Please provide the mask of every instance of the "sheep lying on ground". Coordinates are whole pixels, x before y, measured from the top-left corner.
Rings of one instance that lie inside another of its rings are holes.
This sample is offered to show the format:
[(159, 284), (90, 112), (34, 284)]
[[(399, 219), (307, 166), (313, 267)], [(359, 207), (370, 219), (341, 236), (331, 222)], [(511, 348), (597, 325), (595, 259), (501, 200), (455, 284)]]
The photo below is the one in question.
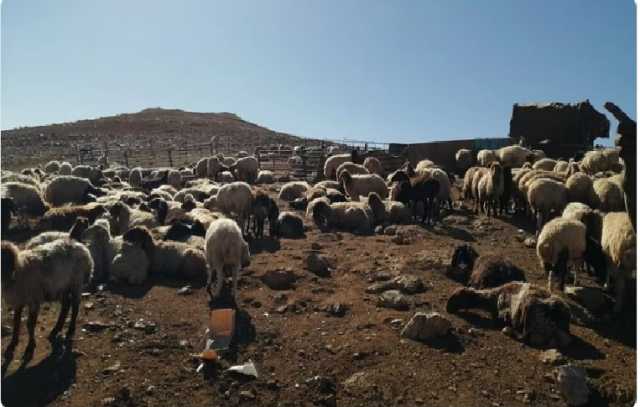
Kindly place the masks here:
[(35, 346), (35, 327), (40, 307), (43, 302), (60, 301), (62, 305), (59, 317), (49, 336), (51, 340), (55, 339), (63, 326), (70, 308), (72, 312), (66, 340), (70, 341), (74, 335), (81, 297), (82, 288), (91, 278), (94, 266), (89, 251), (83, 244), (67, 239), (55, 241), (30, 250), (20, 250), (10, 242), (2, 241), (0, 248), (2, 261), (1, 278), (3, 298), (7, 305), (14, 309), (13, 334), (5, 355), (11, 357), (19, 340), (22, 311), (25, 306), (29, 306), (28, 325), (29, 342), (25, 351), (25, 360), (31, 359)]
[(158, 241), (154, 240), (149, 230), (144, 227), (134, 227), (126, 232), (123, 236), (123, 241), (131, 243), (143, 249), (149, 258), (150, 271), (167, 277), (184, 279), (202, 283), (206, 275), (206, 262), (204, 254), (201, 250), (196, 249), (185, 243), (173, 241)]
[(373, 212), (361, 202), (348, 202), (328, 204), (324, 199), (320, 198), (313, 201), (313, 206), (312, 213), (315, 224), (322, 231), (326, 231), (332, 228), (336, 228), (362, 234), (371, 234), (373, 225)]
[(383, 201), (377, 193), (371, 191), (367, 198), (367, 204), (373, 213), (374, 219), (374, 225), (383, 224), (407, 224), (411, 222), (412, 216), (410, 209), (401, 202), (397, 201)]
[[(536, 248), (538, 257), (543, 268), (549, 275), (549, 290), (552, 290), (554, 283), (559, 283), (560, 289), (564, 290), (565, 272), (564, 268), (558, 265), (562, 255), (565, 251), (566, 262), (581, 267), (584, 257), (584, 253), (586, 249), (586, 228), (584, 224), (578, 221), (558, 217), (551, 220), (545, 224), (538, 238)], [(574, 285), (577, 284), (577, 271), (575, 271)]]
[(303, 221), (301, 217), (296, 214), (292, 212), (284, 211), (279, 214), (277, 220), (276, 226), (277, 236), (285, 238), (300, 238), (304, 237), (304, 230)]
[(113, 218), (115, 227), (112, 231), (115, 235), (119, 235), (136, 226), (144, 226), (152, 228), (160, 225), (156, 217), (151, 213), (131, 208), (123, 202), (118, 202), (112, 206), (110, 210), (110, 214)]
[[(243, 239), (242, 232), (236, 223), (228, 219), (219, 219), (210, 226), (205, 237), (205, 252), (208, 269), (207, 291), (212, 299), (219, 296), (223, 286), (224, 272), (224, 268), (227, 267), (231, 268), (233, 296), (237, 298), (237, 282), (241, 267), (248, 265), (250, 260), (249, 246)], [(216, 275), (215, 289), (211, 292), (211, 286), (214, 272)]]
[(58, 176), (51, 181), (46, 187), (44, 191), (44, 199), (53, 206), (61, 206), (65, 204), (81, 204), (91, 202), (96, 197), (104, 195), (104, 192), (93, 186), (89, 180), (73, 176)]
[(569, 307), (561, 298), (551, 294), (544, 289), (528, 283), (516, 282), (511, 282), (495, 288), (479, 290), (471, 288), (458, 288), (450, 297), (447, 302), (447, 312), (453, 313), (466, 309), (483, 309), (489, 311), (495, 320), (502, 322), (506, 326), (505, 332), (534, 347), (551, 348), (564, 348), (571, 342), (570, 327), (571, 313)]
[(342, 172), (340, 181), (344, 190), (349, 198), (354, 201), (358, 201), (361, 196), (367, 197), (370, 192), (376, 192), (380, 197), (385, 198), (388, 196), (388, 188), (383, 178), (375, 174), (364, 174), (352, 175), (348, 172)]
[(277, 222), (279, 214), (279, 210), (277, 205), (274, 200), (262, 191), (257, 191), (253, 200), (252, 206), (253, 228), (254, 236), (261, 238), (263, 237), (265, 220), (269, 219), (270, 234), (271, 238), (277, 236)]
[(507, 259), (499, 255), (489, 254), (479, 256), (472, 246), (468, 245), (461, 245), (456, 248), (453, 255), (451, 265), (447, 272), (449, 276), (459, 282), (476, 289), (483, 289), (497, 287), (512, 281), (526, 281), (524, 272)]
[(285, 184), (281, 187), (278, 198), (287, 202), (291, 202), (294, 200), (305, 196), (308, 189), (310, 189), (310, 185), (304, 181), (293, 181)]
[(12, 200), (14, 208), (17, 212), (23, 213), (32, 216), (40, 216), (44, 214), (48, 208), (48, 206), (44, 201), (40, 192), (37, 188), (31, 185), (18, 182), (3, 182), (0, 186), (0, 194), (3, 199), (7, 198)]

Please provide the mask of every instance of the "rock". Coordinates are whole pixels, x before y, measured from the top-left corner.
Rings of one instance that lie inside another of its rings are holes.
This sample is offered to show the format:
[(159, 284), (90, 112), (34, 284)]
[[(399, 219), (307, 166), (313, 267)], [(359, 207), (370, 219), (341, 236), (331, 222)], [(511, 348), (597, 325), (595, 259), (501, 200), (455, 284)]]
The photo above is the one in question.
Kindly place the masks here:
[(371, 280), (374, 281), (385, 281), (389, 280), (393, 277), (392, 276), (389, 272), (385, 271), (378, 271), (371, 276)]
[(556, 349), (548, 349), (540, 354), (540, 359), (543, 363), (553, 365), (559, 365), (565, 362), (566, 358)]
[(586, 373), (583, 368), (570, 365), (565, 365), (555, 369), (555, 378), (558, 389), (563, 398), (569, 406), (581, 406), (587, 403), (589, 398), (589, 389), (586, 380)]
[(387, 290), (381, 294), (378, 298), (378, 306), (400, 310), (405, 310), (409, 309), (412, 301), (410, 298), (403, 294), (398, 290)]
[(94, 303), (92, 302), (85, 302), (83, 305), (84, 308), (88, 310), (90, 310), (94, 308)]
[(347, 308), (346, 306), (340, 303), (335, 303), (333, 304), (327, 305), (324, 310), (327, 314), (332, 315), (330, 316), (342, 317), (346, 314)]
[(189, 295), (193, 293), (192, 289), (190, 285), (187, 285), (177, 290), (176, 294), (179, 295)]
[(114, 364), (104, 369), (103, 372), (104, 373), (106, 374), (115, 373), (120, 370), (121, 364), (118, 360)]
[(275, 304), (282, 304), (286, 303), (288, 298), (286, 294), (284, 293), (277, 293), (273, 298)]
[(529, 237), (524, 240), (524, 245), (529, 248), (533, 248), (536, 247), (536, 239), (533, 237)]
[(384, 232), (384, 227), (381, 225), (379, 225), (374, 229), (374, 233), (377, 234), (383, 234)]
[(393, 225), (389, 226), (384, 229), (384, 234), (390, 236), (396, 235), (397, 231), (397, 227)]
[(255, 393), (253, 391), (249, 390), (244, 390), (239, 393), (240, 398), (244, 400), (254, 400), (256, 397)]
[(369, 388), (373, 385), (368, 381), (366, 372), (361, 371), (355, 373), (348, 378), (343, 382), (343, 386), (348, 390), (361, 390)]
[(608, 305), (608, 299), (607, 297), (600, 288), (592, 287), (566, 286), (565, 291), (568, 297), (574, 300), (583, 306), (588, 310), (592, 312), (596, 312), (603, 309), (604, 307)]
[(403, 234), (397, 234), (392, 238), (392, 242), (399, 245), (407, 245), (411, 243), (412, 242), (411, 238)]
[(310, 387), (312, 387), (320, 393), (329, 394), (336, 394), (336, 384), (333, 379), (325, 376), (321, 376), (317, 375), (304, 381)]
[(383, 282), (378, 282), (371, 285), (366, 288), (365, 291), (366, 293), (373, 294), (381, 293), (381, 292), (393, 289), (396, 286), (390, 281), (381, 281)]
[(413, 294), (425, 291), (425, 287), (421, 279), (416, 276), (410, 275), (403, 275), (397, 277), (392, 280), (395, 289), (399, 289), (404, 293)]
[(264, 273), (260, 278), (262, 282), (270, 288), (274, 290), (283, 290), (290, 289), (295, 281), (296, 277), (295, 277), (294, 273), (288, 270), (271, 270)]
[(317, 253), (310, 253), (306, 260), (306, 266), (308, 270), (320, 277), (330, 277), (331, 271), (329, 260), (324, 256)]
[(98, 332), (108, 328), (112, 326), (112, 324), (100, 321), (90, 321), (83, 324), (83, 328), (90, 332)]
[(401, 336), (410, 339), (421, 341), (425, 341), (444, 336), (448, 334), (452, 326), (450, 321), (440, 314), (436, 312), (425, 313), (421, 312), (417, 312), (405, 326), (401, 332)]
[(311, 245), (311, 249), (314, 250), (321, 250), (322, 248), (322, 247), (319, 243), (315, 242), (314, 241)]

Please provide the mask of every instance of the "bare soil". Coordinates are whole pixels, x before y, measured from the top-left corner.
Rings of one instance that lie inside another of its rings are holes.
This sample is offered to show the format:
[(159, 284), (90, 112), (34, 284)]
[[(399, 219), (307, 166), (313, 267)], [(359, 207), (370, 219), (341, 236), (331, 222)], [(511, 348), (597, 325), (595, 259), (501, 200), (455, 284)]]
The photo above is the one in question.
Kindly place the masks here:
[[(46, 338), (57, 317), (57, 306), (51, 305), (41, 313), (37, 329), (38, 343), (34, 359), (20, 369), (20, 358), (27, 341), (25, 325), (16, 356), (2, 378), (2, 401), (5, 406), (236, 406), (310, 406), (314, 405), (367, 406), (414, 405), (437, 406), (481, 406), (564, 405), (550, 375), (555, 368), (540, 361), (542, 350), (529, 347), (501, 333), (501, 329), (482, 312), (451, 315), (444, 310), (447, 297), (459, 285), (444, 275), (455, 245), (469, 242), (481, 253), (497, 253), (508, 257), (525, 271), (528, 281), (543, 285), (546, 281), (533, 250), (521, 242), (531, 232), (526, 221), (509, 218), (488, 219), (463, 209), (445, 212), (442, 224), (431, 228), (413, 225), (397, 227), (407, 244), (396, 244), (392, 235), (359, 236), (344, 232), (322, 233), (310, 225), (304, 239), (256, 240), (251, 241), (252, 264), (241, 272), (236, 339), (220, 361), (196, 373), (199, 362), (189, 355), (201, 351), (200, 339), (206, 327), (210, 307), (234, 305), (228, 297), (210, 305), (206, 290), (195, 287), (192, 295), (180, 296), (175, 291), (187, 283), (153, 278), (141, 287), (112, 286), (84, 297), (73, 352), (51, 346)], [(616, 319), (605, 316), (590, 328), (572, 323), (573, 344), (562, 352), (570, 362), (586, 368), (592, 390), (590, 404), (618, 406), (634, 404), (636, 376), (635, 311)], [(364, 293), (376, 272), (418, 275), (429, 288), (423, 293), (412, 295), (415, 304), (407, 312), (377, 307), (375, 294)], [(437, 310), (453, 322), (453, 334), (439, 343), (426, 344), (402, 338), (399, 331), (417, 310)], [(297, 277), (294, 288), (283, 291), (270, 290), (259, 278), (264, 272), (289, 268)], [(305, 260), (313, 244), (336, 265), (330, 277), (322, 278), (305, 269)], [(253, 379), (226, 372), (225, 368), (251, 360), (256, 364), (260, 377)], [(328, 315), (323, 308), (336, 302), (348, 309), (343, 317)], [(101, 321), (111, 326), (95, 333), (82, 328), (88, 321)], [(141, 319), (156, 326), (137, 330), (133, 324)], [(3, 325), (10, 325), (10, 313), (2, 312)], [(581, 283), (593, 285), (588, 276), (581, 276)], [(2, 341), (4, 350), (9, 338), (5, 336)]]

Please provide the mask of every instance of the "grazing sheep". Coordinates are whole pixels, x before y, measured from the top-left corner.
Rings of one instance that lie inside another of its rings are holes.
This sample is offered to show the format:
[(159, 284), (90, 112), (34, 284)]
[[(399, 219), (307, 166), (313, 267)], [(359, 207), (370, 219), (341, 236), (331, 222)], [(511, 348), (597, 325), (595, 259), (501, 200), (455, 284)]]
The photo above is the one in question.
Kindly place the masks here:
[(549, 158), (544, 158), (534, 162), (532, 169), (541, 170), (551, 171), (558, 172), (554, 170), (557, 164), (557, 161)]
[(456, 167), (461, 173), (465, 172), (475, 164), (475, 158), (472, 151), (468, 149), (459, 149), (455, 155)]
[(383, 198), (387, 197), (389, 192), (386, 184), (383, 178), (375, 174), (365, 174), (351, 175), (348, 171), (342, 173), (340, 181), (344, 190), (349, 198), (354, 201), (358, 201), (360, 196), (367, 197), (370, 192), (375, 192)]
[(371, 234), (373, 227), (373, 214), (370, 208), (361, 202), (347, 202), (328, 204), (322, 197), (313, 201), (312, 211), (314, 222), (321, 231), (327, 231), (333, 228), (350, 231), (355, 233), (366, 234)]
[(137, 188), (141, 188), (142, 186), (143, 175), (142, 174), (142, 168), (138, 167), (134, 167), (136, 168), (131, 169), (129, 173), (129, 178), (128, 178), (130, 186)]
[(284, 211), (279, 214), (277, 219), (276, 228), (276, 232), (279, 237), (288, 238), (299, 238), (304, 237), (304, 227), (302, 218), (298, 215), (292, 212)]
[(17, 210), (16, 206), (13, 199), (6, 197), (2, 197), (0, 205), (1, 217), (2, 235), (6, 234), (9, 230), (12, 216), (16, 214)]
[(352, 161), (351, 158), (352, 158), (351, 154), (337, 154), (330, 157), (325, 161), (324, 168), (324, 174), (325, 178), (330, 179), (336, 179), (337, 168), (343, 163), (348, 161)]
[[(249, 264), (250, 258), (249, 246), (243, 239), (242, 232), (236, 223), (228, 219), (219, 219), (212, 224), (207, 231), (205, 238), (205, 252), (208, 269), (207, 291), (212, 299), (219, 296), (223, 286), (224, 270), (225, 266), (231, 269), (233, 293), (235, 299), (237, 296), (237, 283), (240, 268)], [(211, 288), (212, 280), (214, 271), (216, 275), (216, 286), (212, 293)]]
[(507, 327), (506, 332), (513, 333), (517, 339), (534, 347), (549, 348), (562, 348), (568, 346), (571, 340), (570, 329), (571, 312), (567, 304), (559, 297), (551, 294), (544, 289), (528, 283), (516, 282), (511, 282), (501, 286), (489, 289), (478, 290), (473, 288), (460, 288), (454, 291), (447, 302), (447, 312), (454, 313), (464, 309), (478, 308), (491, 312), (493, 319), (501, 322)]
[(533, 157), (531, 150), (518, 145), (512, 145), (501, 148), (497, 150), (496, 155), (502, 165), (514, 168), (522, 167), (523, 164)]
[(596, 179), (593, 183), (594, 199), (593, 203), (594, 207), (606, 212), (612, 212), (625, 210), (624, 196), (622, 188), (619, 183), (612, 179), (613, 178), (604, 178)]
[(616, 302), (614, 310), (617, 313), (622, 311), (624, 303), (627, 284), (636, 268), (636, 253), (637, 247), (636, 236), (631, 221), (626, 211), (615, 212), (607, 213), (602, 220), (602, 226), (601, 247), (606, 257), (607, 265), (607, 286), (610, 286), (611, 280), (613, 278), (616, 296)]
[(567, 188), (560, 182), (548, 179), (538, 179), (532, 182), (528, 190), (527, 199), (533, 213), (535, 214), (537, 222), (537, 231), (539, 232), (545, 224), (551, 218), (552, 214), (560, 215), (564, 209), (568, 201), (567, 194)]
[(384, 178), (385, 173), (384, 168), (382, 164), (378, 158), (374, 157), (367, 157), (364, 161), (363, 166), (367, 169), (369, 173), (374, 174), (376, 174)]
[(253, 184), (257, 177), (259, 169), (259, 163), (257, 159), (252, 156), (245, 157), (239, 158), (236, 162), (230, 169), (233, 172), (235, 172), (237, 180), (245, 182), (249, 184)]
[(45, 213), (40, 221), (40, 228), (44, 230), (59, 230), (57, 231), (68, 230), (74, 224), (77, 218), (82, 217), (87, 218), (89, 223), (93, 223), (98, 216), (107, 212), (103, 205), (95, 203), (92, 203), (80, 206), (66, 206), (51, 208)]
[(250, 186), (244, 182), (233, 182), (220, 188), (216, 196), (216, 206), (221, 212), (230, 217), (234, 214), (236, 215), (238, 224), (243, 232), (247, 230), (249, 215), (250, 217), (253, 198), (253, 194)]
[(1, 274), (2, 297), (7, 305), (14, 309), (13, 335), (6, 354), (11, 356), (19, 340), (21, 316), (24, 307), (28, 306), (29, 310), (27, 326), (29, 335), (29, 340), (25, 353), (25, 360), (31, 359), (35, 346), (35, 327), (41, 304), (45, 302), (60, 301), (62, 305), (59, 317), (49, 336), (51, 340), (55, 339), (63, 326), (70, 308), (72, 312), (66, 340), (70, 342), (74, 335), (81, 297), (81, 289), (91, 278), (94, 266), (88, 249), (82, 244), (69, 239), (54, 241), (30, 250), (20, 250), (10, 242), (2, 241), (0, 246), (2, 263)]
[(587, 217), (594, 211), (589, 206), (583, 203), (579, 202), (569, 202), (562, 213), (562, 218), (566, 219), (579, 221), (586, 225)]
[(254, 236), (261, 238), (263, 237), (265, 220), (268, 219), (270, 228), (270, 236), (274, 238), (277, 234), (277, 223), (279, 214), (279, 210), (276, 202), (263, 191), (257, 191), (253, 200), (252, 206), (253, 228)]
[(275, 182), (275, 178), (273, 172), (268, 170), (260, 170), (256, 179), (255, 183), (258, 184), (272, 184)]
[(44, 170), (45, 172), (51, 174), (58, 173), (60, 169), (60, 162), (55, 160), (53, 160), (44, 165)]
[(144, 226), (151, 228), (159, 226), (159, 222), (153, 214), (136, 209), (131, 208), (123, 202), (116, 202), (111, 208), (109, 212), (113, 219), (115, 228), (111, 231), (116, 235), (121, 235), (131, 228), (138, 226)]
[(73, 168), (71, 164), (67, 162), (63, 162), (60, 164), (60, 168), (58, 172), (59, 175), (71, 175), (72, 171), (72, 167)]
[(467, 169), (464, 176), (463, 182), (462, 195), (463, 199), (472, 199), (472, 181), (476, 172), (478, 172), (482, 167), (472, 167)]
[(495, 217), (497, 215), (500, 204), (500, 199), (502, 195), (504, 188), (503, 170), (501, 165), (497, 162), (493, 162), (490, 166), (489, 171), (483, 175), (478, 184), (478, 196), (481, 206), (486, 206), (486, 212), (487, 216), (491, 216), (491, 209), (493, 209)]
[(293, 181), (285, 184), (281, 187), (278, 198), (287, 202), (291, 202), (296, 199), (304, 197), (309, 189), (311, 188), (307, 182), (303, 181)]
[(48, 206), (44, 201), (40, 191), (35, 187), (31, 185), (18, 182), (3, 182), (0, 186), (0, 194), (3, 199), (7, 198), (12, 200), (14, 209), (30, 216), (40, 216), (44, 214), (48, 208)]
[[(584, 255), (586, 248), (586, 228), (584, 224), (579, 221), (558, 217), (551, 220), (545, 224), (541, 231), (537, 241), (537, 255), (542, 267), (549, 275), (549, 291), (553, 288), (554, 282), (558, 282), (561, 290), (564, 290), (565, 270), (561, 267), (557, 267), (563, 251), (568, 255), (566, 261), (580, 267), (582, 266)], [(575, 272), (574, 284), (577, 284), (577, 272)]]
[(353, 163), (353, 162), (348, 161), (343, 163), (337, 168), (336, 173), (336, 179), (339, 183), (341, 174), (345, 171), (348, 171), (351, 175), (360, 174), (370, 174), (366, 167), (362, 165)]
[(185, 243), (173, 241), (154, 240), (149, 230), (144, 227), (134, 227), (127, 231), (123, 236), (123, 241), (131, 243), (143, 249), (149, 258), (150, 267), (150, 271), (167, 277), (184, 279), (199, 282), (203, 282), (207, 273), (207, 265), (203, 250), (196, 249)]
[(477, 162), (479, 166), (484, 167), (488, 167), (492, 162), (497, 160), (497, 158), (494, 151), (485, 149), (481, 150), (477, 153)]
[(44, 199), (53, 206), (61, 206), (65, 204), (81, 204), (90, 202), (99, 196), (103, 196), (104, 192), (94, 186), (89, 180), (73, 176), (58, 176), (51, 181), (46, 187), (44, 191)]
[(569, 201), (580, 202), (587, 205), (591, 205), (596, 204), (597, 199), (593, 185), (593, 181), (589, 176), (582, 172), (577, 172), (573, 174), (566, 180), (565, 185), (567, 189), (568, 199)]

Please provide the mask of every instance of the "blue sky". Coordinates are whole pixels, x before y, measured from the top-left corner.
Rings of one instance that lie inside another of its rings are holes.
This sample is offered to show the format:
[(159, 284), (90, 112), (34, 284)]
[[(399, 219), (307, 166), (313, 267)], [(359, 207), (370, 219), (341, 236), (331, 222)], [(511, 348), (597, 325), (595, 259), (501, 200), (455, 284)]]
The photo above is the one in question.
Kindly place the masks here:
[(1, 40), (2, 73), (1, 108), (3, 129), (97, 117), (160, 106), (195, 111), (234, 112), (249, 121), (302, 136), (335, 139), (344, 138), (390, 142), (413, 142), (462, 138), (506, 136), (513, 102), (577, 101), (589, 98), (599, 111), (606, 100), (615, 101), (635, 119), (636, 61), (636, 13), (633, 1), (569, 0), (558, 1), (468, 0), (335, 1), (263, 0), (220, 2), (216, 1), (86, 0), (9, 0), (2, 3)]

